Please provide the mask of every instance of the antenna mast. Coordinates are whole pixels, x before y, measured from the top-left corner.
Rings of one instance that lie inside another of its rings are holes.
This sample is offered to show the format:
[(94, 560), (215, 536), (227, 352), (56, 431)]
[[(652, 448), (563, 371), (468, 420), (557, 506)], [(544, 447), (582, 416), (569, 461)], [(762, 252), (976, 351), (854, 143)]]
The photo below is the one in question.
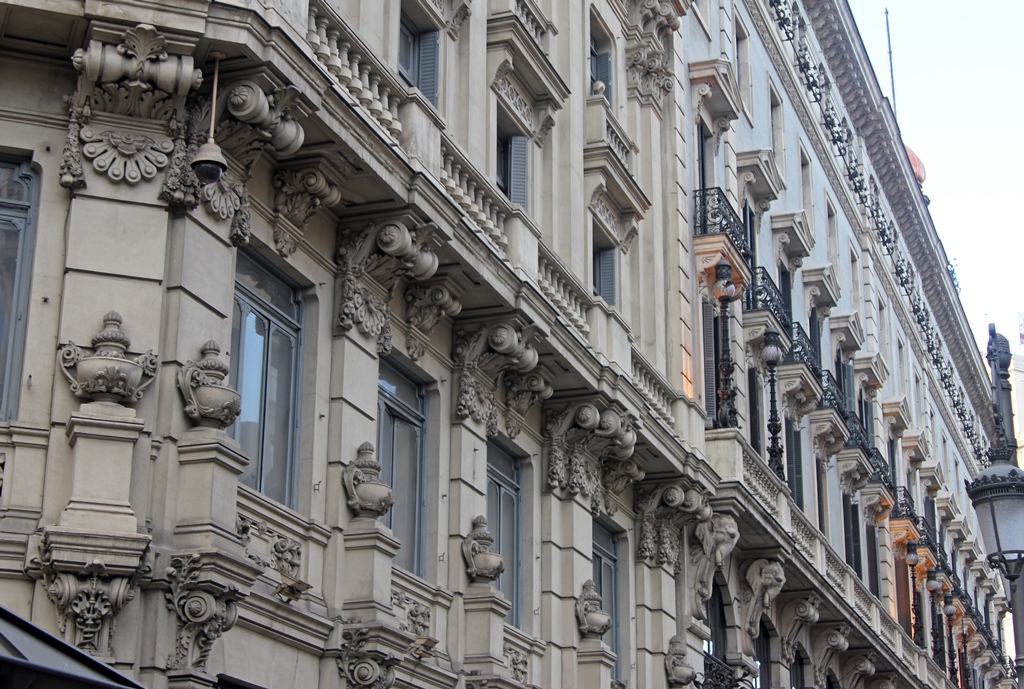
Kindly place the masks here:
[(894, 117), (896, 114), (896, 104), (894, 79), (893, 58), (889, 18), (889, 11), (886, 7), (885, 12), (886, 29), (888, 48), (888, 53), (890, 73), (891, 97), (892, 106)]

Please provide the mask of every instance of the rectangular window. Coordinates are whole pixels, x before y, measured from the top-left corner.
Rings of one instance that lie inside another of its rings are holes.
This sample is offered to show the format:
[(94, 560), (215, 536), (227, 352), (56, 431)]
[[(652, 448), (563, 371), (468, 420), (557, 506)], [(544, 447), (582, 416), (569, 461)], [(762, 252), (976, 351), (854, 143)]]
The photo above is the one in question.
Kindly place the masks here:
[(398, 71), (403, 80), (410, 86), (418, 88), (435, 107), (438, 105), (439, 65), (439, 31), (421, 31), (404, 11), (401, 16), (400, 27)]
[(601, 237), (595, 227), (595, 234), (593, 248), (593, 286), (594, 294), (602, 298), (609, 306), (616, 305), (616, 248)]
[(790, 667), (791, 689), (806, 689), (806, 685), (804, 677), (804, 663), (802, 658), (798, 653)]
[[(827, 197), (825, 201), (827, 220), (827, 246), (829, 261), (837, 271), (839, 264), (838, 217), (835, 208)], [(857, 270), (854, 265), (851, 269), (851, 281), (858, 281), (861, 277), (857, 274)], [(859, 304), (854, 300), (854, 308), (859, 308)]]
[(801, 197), (802, 207), (806, 214), (807, 221), (809, 226), (813, 227), (813, 197), (812, 178), (811, 163), (809, 158), (805, 152), (801, 149), (800, 153), (801, 185)]
[(851, 297), (853, 308), (859, 311), (862, 307), (862, 293), (861, 284), (862, 278), (859, 257), (856, 252), (851, 251), (850, 259), (851, 271)]
[(250, 462), (239, 480), (273, 499), (292, 507), (295, 503), (295, 469), (297, 453), (299, 359), (302, 311), (300, 297), (296, 288), (253, 255), (240, 251), (237, 256), (232, 332), (230, 381), (241, 396), (241, 413), (228, 432), (238, 441)]
[(762, 440), (761, 399), (762, 389), (756, 367), (750, 367), (748, 371), (748, 378), (747, 382), (749, 405), (749, 416), (748, 420), (749, 434), (749, 441), (753, 449), (760, 455), (762, 451)]
[(831, 530), (828, 517), (827, 482), (827, 468), (820, 462), (814, 462), (816, 469), (815, 473), (818, 528), (827, 538)]
[(880, 597), (880, 574), (877, 530), (874, 524), (867, 524), (865, 527), (865, 539), (867, 558), (867, 574), (869, 590), (877, 597)]
[(898, 456), (897, 445), (898, 441), (896, 437), (890, 437), (888, 440), (887, 449), (890, 473), (890, 478), (893, 484), (894, 485), (898, 485)]
[(897, 613), (897, 622), (908, 635), (912, 633), (912, 620), (909, 569), (903, 557), (897, 556), (894, 560), (894, 587), (896, 595)]
[(696, 163), (697, 179), (697, 185), (698, 189), (707, 189), (712, 183), (714, 177), (711, 169), (712, 159), (709, 154), (711, 138), (711, 133), (701, 121), (697, 127)]
[(751, 67), (749, 35), (743, 26), (738, 21), (735, 25), (735, 44), (736, 76), (743, 107), (747, 108), (751, 100)]
[(816, 361), (820, 364), (822, 358), (821, 355), (821, 325), (819, 315), (816, 307), (811, 307), (808, 318), (808, 335), (814, 354)]
[(381, 518), (381, 522), (390, 527), (402, 546), (394, 559), (394, 564), (420, 576), (424, 574), (422, 559), (422, 545), (425, 539), (425, 527), (423, 515), (425, 509), (424, 468), (425, 400), (423, 387), (386, 361), (381, 359), (378, 392), (378, 457), (382, 467), (381, 480), (393, 487), (395, 502), (391, 510)]
[(742, 220), (744, 227), (744, 233), (750, 247), (750, 255), (748, 263), (751, 267), (757, 266), (757, 256), (758, 230), (757, 215), (750, 207), (749, 203), (744, 200), (742, 211)]
[(779, 265), (779, 288), (782, 296), (783, 306), (786, 314), (792, 321), (793, 315), (792, 280), (792, 274), (785, 268)]
[(804, 509), (802, 448), (799, 429), (790, 419), (786, 418), (784, 424), (784, 428), (786, 448), (786, 457), (787, 465), (786, 478), (794, 500), (800, 509)]
[(609, 529), (595, 520), (593, 524), (593, 577), (597, 591), (601, 596), (603, 610), (609, 613), (612, 619), (612, 626), (603, 638), (617, 658), (613, 671), (613, 678), (621, 675), (619, 626), (618, 621), (620, 616), (619, 603), (619, 570), (618, 545), (616, 535)]
[(859, 506), (853, 503), (850, 496), (843, 494), (842, 499), (844, 530), (845, 560), (853, 568), (857, 575), (862, 577), (861, 542), (861, 528), (859, 514)]
[(777, 166), (780, 172), (784, 172), (785, 150), (784, 117), (782, 100), (776, 91), (774, 87), (770, 85), (769, 88), (770, 97), (771, 139), (771, 144)]
[(752, 684), (751, 685), (753, 689), (771, 689), (771, 649), (769, 632), (763, 622), (759, 626), (759, 634), (754, 640), (754, 656), (757, 667), (757, 672), (752, 678)]
[[(596, 95), (599, 90), (609, 104), (612, 104), (612, 67), (610, 43), (603, 35), (596, 32), (596, 28), (592, 24), (591, 29), (590, 60), (591, 78), (591, 93)], [(602, 83), (601, 87), (596, 86), (597, 82)]]
[(488, 527), (495, 538), (493, 548), (505, 558), (505, 570), (495, 584), (512, 605), (509, 622), (518, 627), (521, 623), (522, 566), (521, 545), (523, 538), (521, 500), (521, 486), (520, 471), (517, 459), (493, 443), (488, 443), (488, 466), (487, 497)]
[(498, 187), (512, 203), (520, 204), (525, 210), (528, 205), (528, 138), (517, 134), (508, 134), (500, 130), (497, 137), (497, 177), (496, 182)]
[(17, 412), (24, 345), (28, 292), (33, 248), (35, 177), (28, 163), (0, 157), (0, 422), (15, 419)]

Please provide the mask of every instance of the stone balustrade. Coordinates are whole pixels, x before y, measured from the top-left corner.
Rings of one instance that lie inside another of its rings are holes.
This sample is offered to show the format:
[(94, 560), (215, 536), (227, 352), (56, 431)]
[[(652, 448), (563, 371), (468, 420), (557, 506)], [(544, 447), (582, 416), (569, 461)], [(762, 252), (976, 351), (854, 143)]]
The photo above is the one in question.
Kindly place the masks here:
[(581, 288), (569, 270), (562, 265), (558, 258), (541, 244), (538, 260), (538, 281), (542, 292), (576, 331), (585, 338), (589, 333), (589, 326), (587, 320), (587, 313), (593, 301), (586, 296), (586, 292)]

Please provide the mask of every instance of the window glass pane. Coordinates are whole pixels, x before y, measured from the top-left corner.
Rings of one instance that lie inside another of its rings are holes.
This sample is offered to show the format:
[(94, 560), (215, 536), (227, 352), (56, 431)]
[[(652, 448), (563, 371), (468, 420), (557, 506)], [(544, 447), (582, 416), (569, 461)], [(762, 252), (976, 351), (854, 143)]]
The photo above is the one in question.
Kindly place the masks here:
[(264, 432), (262, 491), (270, 497), (284, 503), (288, 503), (290, 482), (289, 470), (291, 451), (291, 436), (294, 401), (292, 396), (295, 353), (295, 344), (291, 337), (279, 329), (274, 329), (268, 361)]
[(0, 393), (5, 389), (6, 375), (11, 363), (9, 359), (12, 354), (18, 302), (18, 264), (20, 235), (20, 227), (8, 219), (0, 219)]
[(409, 407), (410, 411), (421, 413), (422, 398), (420, 386), (386, 363), (382, 362), (380, 367), (379, 382), (380, 389), (389, 394)]
[(260, 459), (262, 414), (264, 395), (264, 383), (263, 368), (267, 346), (268, 322), (250, 310), (244, 310), (237, 370), (237, 389), (241, 396), (241, 411), (234, 425), (234, 434), (244, 452), (250, 461), (241, 479), (245, 484), (258, 489), (259, 485), (259, 467)]
[(395, 564), (418, 574), (416, 550), (420, 540), (416, 537), (421, 531), (419, 527), (420, 500), (419, 475), (420, 467), (419, 452), (419, 428), (402, 420), (396, 419), (394, 429), (394, 459), (396, 470), (396, 480), (394, 484), (395, 507), (393, 509), (392, 530), (403, 545), (395, 559)]
[[(394, 487), (396, 483), (394, 453), (394, 418), (382, 400), (378, 406), (378, 459), (382, 467), (380, 477), (382, 481)], [(394, 513), (399, 509), (396, 505), (379, 519), (387, 526), (391, 528)]]
[(286, 316), (293, 319), (298, 317), (297, 302), (294, 289), (276, 277), (243, 253), (239, 252), (237, 258), (237, 280), (256, 296), (282, 312)]

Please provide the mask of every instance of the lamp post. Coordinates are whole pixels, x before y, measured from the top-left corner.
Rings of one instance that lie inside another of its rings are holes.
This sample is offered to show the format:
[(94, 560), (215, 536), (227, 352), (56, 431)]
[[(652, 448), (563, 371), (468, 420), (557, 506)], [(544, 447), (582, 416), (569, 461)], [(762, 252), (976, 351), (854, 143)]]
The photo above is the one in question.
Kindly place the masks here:
[(913, 617), (912, 634), (913, 641), (919, 646), (923, 648), (923, 626), (922, 613), (920, 605), (920, 597), (917, 590), (916, 571), (916, 567), (920, 560), (917, 548), (917, 541), (914, 539), (909, 539), (906, 544), (906, 552), (905, 561), (908, 566), (911, 580), (912, 612)]
[[(764, 335), (764, 342), (761, 353), (761, 357), (768, 371), (768, 381), (770, 400), (770, 408), (767, 426), (770, 440), (767, 450), (769, 467), (781, 480), (786, 481), (785, 470), (782, 460), (783, 450), (780, 440), (780, 435), (782, 428), (777, 405), (777, 367), (783, 359), (783, 352), (780, 346), (781, 339), (778, 330), (768, 325)], [(749, 393), (754, 395), (754, 390)]]
[(993, 408), (997, 435), (995, 442), (989, 451), (990, 464), (966, 488), (975, 510), (982, 538), (988, 552), (987, 561), (1004, 575), (1010, 587), (1010, 602), (1014, 612), (1013, 627), (1015, 642), (1015, 662), (1018, 686), (1024, 688), (1024, 602), (1017, 597), (1023, 590), (1017, 584), (1024, 565), (1024, 529), (1020, 528), (1024, 520), (1024, 474), (1014, 463), (1016, 452), (1010, 396), (1009, 369), (1011, 358), (1008, 341), (996, 333), (994, 325), (990, 324), (987, 356), (992, 377)]
[(936, 570), (933, 566), (927, 569), (926, 589), (929, 594), (929, 614), (931, 625), (931, 647), (933, 659), (940, 666), (945, 665), (944, 637), (937, 604), (938, 595), (942, 588), (942, 584), (936, 577)]
[(944, 601), (943, 612), (946, 618), (947, 634), (946, 642), (947, 644), (947, 665), (948, 677), (953, 684), (958, 685), (958, 677), (956, 665), (956, 655), (953, 631), (953, 618), (957, 611), (956, 607), (953, 603), (953, 596), (952, 592), (946, 592), (944, 596)]
[(714, 295), (720, 304), (720, 342), (719, 355), (718, 417), (715, 426), (719, 428), (729, 428), (738, 426), (735, 404), (736, 393), (732, 385), (732, 374), (734, 366), (731, 354), (730, 317), (730, 304), (735, 297), (737, 290), (732, 278), (732, 265), (723, 258), (715, 267), (715, 276)]

